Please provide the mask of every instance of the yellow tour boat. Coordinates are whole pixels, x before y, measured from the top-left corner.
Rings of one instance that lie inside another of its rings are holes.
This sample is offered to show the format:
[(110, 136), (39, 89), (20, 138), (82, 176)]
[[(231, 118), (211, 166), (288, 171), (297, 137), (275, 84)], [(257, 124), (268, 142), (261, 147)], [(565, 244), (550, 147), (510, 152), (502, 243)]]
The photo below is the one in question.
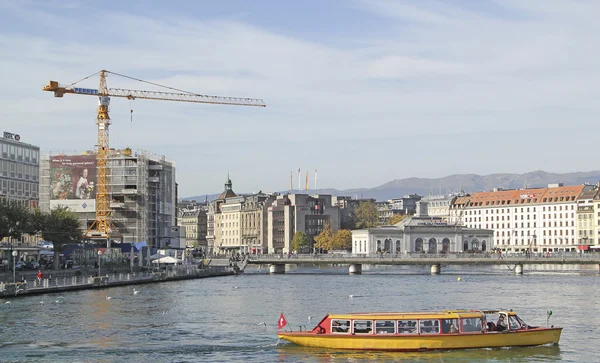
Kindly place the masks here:
[[(528, 325), (511, 310), (494, 309), (496, 310), (450, 310), (435, 312), (396, 312), (329, 314), (324, 318), (310, 331), (278, 331), (278, 337), (296, 344), (304, 346), (337, 349), (393, 351), (421, 351), (504, 347), (533, 346), (550, 344), (558, 345), (563, 327), (538, 327)], [(282, 313), (279, 328), (288, 323)], [(551, 311), (547, 311), (549, 319)]]

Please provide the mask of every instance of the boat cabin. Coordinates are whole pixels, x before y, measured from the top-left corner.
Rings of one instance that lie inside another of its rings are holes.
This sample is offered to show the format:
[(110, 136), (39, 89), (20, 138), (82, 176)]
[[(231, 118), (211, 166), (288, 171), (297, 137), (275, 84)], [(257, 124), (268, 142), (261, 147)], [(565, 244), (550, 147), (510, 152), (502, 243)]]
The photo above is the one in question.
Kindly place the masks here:
[(513, 311), (489, 310), (485, 311), (465, 310), (451, 310), (439, 312), (419, 313), (357, 313), (342, 315), (327, 315), (312, 331), (318, 334), (363, 335), (382, 334), (403, 336), (408, 335), (466, 334), (477, 334), (515, 330), (532, 328), (525, 324)]

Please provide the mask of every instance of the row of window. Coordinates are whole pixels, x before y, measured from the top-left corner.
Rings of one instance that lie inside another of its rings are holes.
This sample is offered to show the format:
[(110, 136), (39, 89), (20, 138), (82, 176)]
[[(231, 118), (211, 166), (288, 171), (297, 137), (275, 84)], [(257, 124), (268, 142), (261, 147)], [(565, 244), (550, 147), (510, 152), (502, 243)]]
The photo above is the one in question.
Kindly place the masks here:
[(425, 319), (403, 320), (355, 320), (331, 319), (331, 332), (335, 334), (383, 334), (416, 335), (451, 334), (459, 333), (483, 332), (482, 318), (463, 318), (461, 319)]
[(20, 161), (29, 162), (34, 164), (38, 164), (39, 156), (39, 150), (17, 145), (14, 145), (6, 143), (2, 143), (2, 153), (0, 154), (3, 159), (7, 159), (16, 161)]
[[(483, 214), (494, 214), (494, 210), (496, 214), (508, 214), (519, 213), (518, 208), (511, 209), (505, 208), (500, 209), (485, 209)], [(542, 207), (542, 212), (559, 211), (564, 210), (562, 205), (560, 206), (551, 206), (545, 207), (547, 206)], [(483, 210), (479, 209), (477, 210), (465, 210), (465, 215), (481, 215)], [(536, 207), (528, 208), (520, 208), (520, 213), (531, 212), (536, 212)], [(575, 210), (575, 205), (564, 206), (565, 211), (571, 210)], [(600, 208), (600, 203), (597, 207)]]
[[(576, 201), (576, 196), (562, 196), (558, 197), (543, 198), (542, 203), (553, 202)], [(515, 199), (513, 204), (523, 204), (538, 203), (538, 198), (523, 198), (521, 199)], [(510, 205), (512, 200), (497, 200), (495, 201), (486, 201), (485, 204), (486, 206), (491, 205)], [(470, 202), (465, 205), (471, 207), (479, 206), (483, 206), (485, 202)]]

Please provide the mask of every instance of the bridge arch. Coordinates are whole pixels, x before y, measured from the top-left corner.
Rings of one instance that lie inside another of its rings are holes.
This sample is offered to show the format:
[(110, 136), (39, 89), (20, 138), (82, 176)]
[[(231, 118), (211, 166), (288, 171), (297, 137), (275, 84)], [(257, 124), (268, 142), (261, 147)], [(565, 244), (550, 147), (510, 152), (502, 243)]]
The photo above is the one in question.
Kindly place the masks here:
[(430, 238), (428, 242), (428, 252), (434, 254), (438, 253), (437, 252), (437, 239), (433, 238)]
[(450, 242), (449, 238), (444, 238), (442, 241), (442, 253), (446, 253), (450, 252)]
[(423, 252), (423, 239), (421, 238), (417, 238), (415, 241), (415, 252)]

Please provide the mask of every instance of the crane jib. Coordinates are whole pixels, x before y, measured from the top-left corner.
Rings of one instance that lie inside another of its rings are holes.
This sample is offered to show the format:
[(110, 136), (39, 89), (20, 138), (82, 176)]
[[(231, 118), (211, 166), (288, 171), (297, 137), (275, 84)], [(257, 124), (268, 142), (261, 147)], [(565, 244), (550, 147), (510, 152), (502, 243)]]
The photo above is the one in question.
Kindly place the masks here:
[(96, 89), (80, 88), (74, 88), (74, 92), (80, 94), (98, 95), (99, 93), (100, 92)]

